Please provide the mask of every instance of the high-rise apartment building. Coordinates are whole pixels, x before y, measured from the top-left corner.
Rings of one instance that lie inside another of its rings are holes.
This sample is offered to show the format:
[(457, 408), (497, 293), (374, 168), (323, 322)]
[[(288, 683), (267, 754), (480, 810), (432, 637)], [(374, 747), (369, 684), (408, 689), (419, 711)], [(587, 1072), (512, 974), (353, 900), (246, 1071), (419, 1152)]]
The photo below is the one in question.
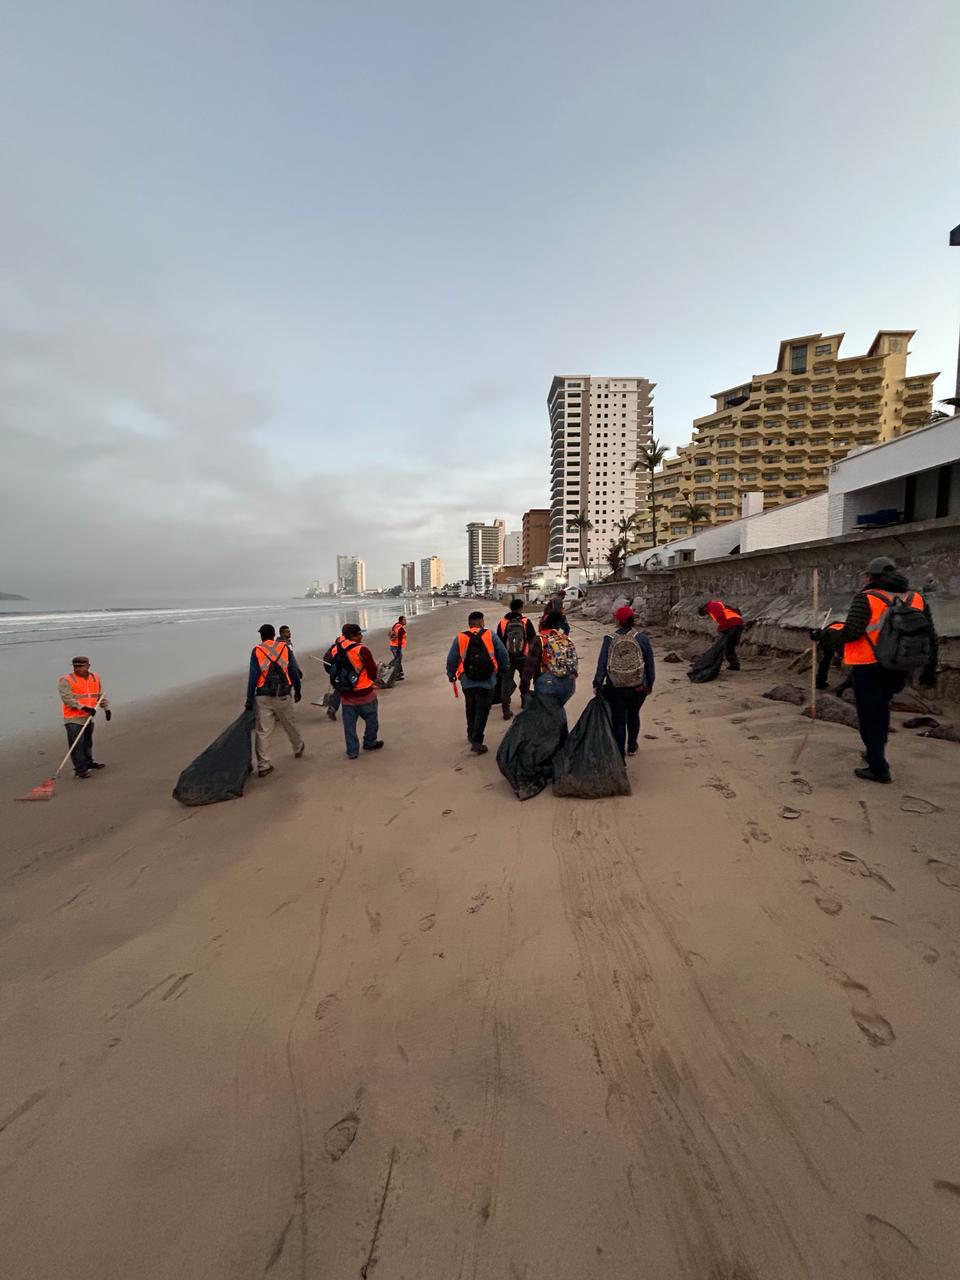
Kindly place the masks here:
[[(742, 492), (762, 491), (767, 510), (826, 489), (829, 466), (857, 447), (891, 439), (923, 426), (930, 417), (935, 373), (907, 376), (906, 367), (911, 331), (880, 331), (866, 354), (841, 358), (838, 353), (844, 334), (815, 334), (781, 341), (776, 369), (714, 395), (715, 411), (694, 421), (693, 440), (655, 474), (658, 543), (692, 533), (688, 508), (692, 503), (705, 511), (699, 525), (723, 523), (739, 516)], [(648, 508), (638, 541), (646, 547), (654, 544)]]
[(425, 591), (432, 591), (441, 589), (444, 585), (444, 567), (443, 560), (436, 556), (430, 556), (422, 559), (420, 563), (421, 573), (421, 588)]
[(527, 568), (546, 564), (548, 559), (550, 535), (550, 509), (531, 509), (524, 513), (522, 520), (521, 543), (521, 556), (520, 563)]
[(466, 527), (468, 543), (468, 579), (472, 582), (476, 581), (478, 566), (485, 565), (495, 568), (500, 567), (504, 562), (505, 521), (496, 518), (490, 525), (479, 522), (471, 522)]
[(632, 470), (640, 447), (651, 441), (653, 383), (642, 377), (595, 377), (588, 375), (557, 375), (552, 382), (547, 400), (551, 434), (551, 507), (548, 563), (564, 566), (579, 564), (581, 543), (579, 533), (568, 530), (569, 522), (583, 512), (593, 527), (583, 540), (588, 564), (603, 561), (610, 543), (617, 537), (617, 523), (645, 504), (648, 484), (645, 472)]
[(337, 590), (346, 594), (362, 594), (366, 591), (365, 574), (365, 564), (363, 560), (355, 556), (337, 555)]
[(401, 591), (405, 593), (410, 593), (414, 592), (416, 588), (415, 567), (415, 562), (405, 562), (401, 564)]
[(508, 565), (522, 565), (522, 531), (513, 531), (506, 534), (504, 540), (503, 564)]

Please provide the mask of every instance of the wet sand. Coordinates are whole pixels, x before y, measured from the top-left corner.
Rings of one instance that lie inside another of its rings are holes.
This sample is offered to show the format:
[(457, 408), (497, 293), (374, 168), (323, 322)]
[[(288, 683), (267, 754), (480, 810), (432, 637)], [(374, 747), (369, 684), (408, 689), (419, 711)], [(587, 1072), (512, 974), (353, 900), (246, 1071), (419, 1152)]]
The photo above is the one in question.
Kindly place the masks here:
[[(148, 714), (118, 714), (97, 748), (110, 767), (85, 785), (66, 778), (48, 805), (3, 804), (0, 918), (0, 1274), (22, 1280), (236, 1280), (240, 1278), (614, 1280), (945, 1280), (960, 1258), (960, 867), (957, 745), (899, 732), (892, 741), (893, 787), (857, 783), (858, 736), (834, 724), (808, 726), (793, 707), (760, 699), (784, 667), (746, 655), (743, 672), (694, 688), (677, 665), (661, 664), (628, 799), (516, 802), (489, 755), (472, 757), (441, 663), (466, 606), (452, 606), (412, 630), (405, 684), (382, 695), (383, 751), (346, 762), (341, 729), (308, 703), (325, 685), (315, 662), (300, 713), (308, 754), (295, 762), (278, 734), (273, 773), (236, 802), (188, 811), (168, 798), (177, 773), (239, 709), (235, 679), (156, 703)], [(46, 759), (0, 757), (3, 797), (39, 782)], [(601, 627), (585, 623), (574, 630), (586, 677), (569, 709), (572, 721), (586, 700)], [(494, 712), (488, 741), (494, 749), (506, 727)]]

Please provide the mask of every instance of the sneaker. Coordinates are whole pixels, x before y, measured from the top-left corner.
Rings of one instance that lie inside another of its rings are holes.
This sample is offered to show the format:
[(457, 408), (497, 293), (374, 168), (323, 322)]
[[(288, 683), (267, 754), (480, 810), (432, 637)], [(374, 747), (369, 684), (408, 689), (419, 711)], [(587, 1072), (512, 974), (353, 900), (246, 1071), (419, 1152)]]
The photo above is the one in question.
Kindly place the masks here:
[(488, 752), (488, 747), (482, 743), (477, 744), (471, 744), (471, 751), (476, 754), (484, 754)]
[(885, 774), (880, 774), (876, 773), (868, 767), (854, 769), (854, 773), (860, 779), (878, 783), (887, 784), (891, 783), (892, 779), (889, 773)]
[(373, 751), (381, 749), (385, 746), (383, 740), (378, 740), (370, 745), (364, 745), (363, 749), (366, 751)]
[(513, 718), (513, 713), (511, 709), (505, 708), (503, 711), (503, 720), (508, 721)]
[(627, 754), (631, 756), (637, 754), (638, 750), (638, 744), (633, 744), (627, 746)]
[(274, 771), (273, 765), (270, 765), (265, 768), (258, 768), (257, 772), (257, 776), (263, 778)]
[(326, 710), (326, 715), (329, 720), (334, 721), (336, 720), (337, 714), (335, 709), (329, 706)]
[(294, 752), (294, 758), (297, 759), (301, 758), (303, 756), (305, 749), (305, 743), (301, 742), (300, 746)]
[(89, 770), (84, 769), (82, 770), (75, 770), (75, 777), (78, 779), (88, 779), (91, 775)]
[(350, 760), (356, 760), (359, 753), (346, 753), (346, 758)]
[(106, 766), (105, 764), (98, 762), (90, 762), (88, 769), (91, 770), (103, 770)]

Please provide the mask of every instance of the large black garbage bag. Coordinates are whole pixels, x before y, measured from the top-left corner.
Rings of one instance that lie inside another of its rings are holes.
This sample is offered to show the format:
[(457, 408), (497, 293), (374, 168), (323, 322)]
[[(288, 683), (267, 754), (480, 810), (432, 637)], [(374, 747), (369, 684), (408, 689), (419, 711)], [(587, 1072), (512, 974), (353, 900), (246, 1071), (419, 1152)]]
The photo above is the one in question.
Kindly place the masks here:
[(220, 802), (242, 796), (247, 778), (251, 770), (251, 733), (255, 725), (255, 712), (244, 712), (183, 770), (172, 793), (174, 798), (184, 805), (196, 806)]
[(721, 633), (709, 649), (692, 661), (687, 673), (688, 679), (693, 682), (700, 683), (712, 681), (719, 675), (723, 659), (725, 638)]
[(515, 717), (509, 730), (500, 743), (497, 754), (497, 765), (521, 801), (528, 799), (540, 793), (553, 777), (553, 758), (567, 737), (567, 722), (564, 709), (557, 699), (534, 692), (529, 697), (526, 707)]
[(554, 794), (558, 796), (592, 798), (631, 794), (631, 789), (625, 765), (613, 735), (610, 709), (606, 700), (595, 695), (585, 709), (562, 749), (554, 759)]

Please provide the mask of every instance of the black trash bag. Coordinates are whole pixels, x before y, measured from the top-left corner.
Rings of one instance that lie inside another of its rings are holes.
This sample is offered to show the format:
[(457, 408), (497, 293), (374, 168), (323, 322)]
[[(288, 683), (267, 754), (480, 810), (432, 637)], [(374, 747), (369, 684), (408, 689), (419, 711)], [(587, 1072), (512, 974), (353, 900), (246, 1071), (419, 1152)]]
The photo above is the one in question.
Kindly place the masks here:
[(553, 758), (567, 738), (567, 722), (564, 709), (557, 699), (534, 692), (529, 697), (526, 707), (516, 715), (497, 752), (497, 765), (521, 801), (531, 798), (543, 790), (553, 777)]
[(605, 698), (593, 696), (569, 736), (564, 747), (554, 758), (554, 795), (567, 797), (594, 798), (631, 794), (631, 789), (625, 765), (613, 735), (610, 707)]
[(174, 798), (184, 805), (195, 806), (210, 804), (241, 797), (248, 775), (252, 772), (251, 757), (251, 734), (255, 726), (255, 711), (245, 711), (183, 770), (172, 793)]
[(687, 675), (689, 680), (696, 683), (708, 682), (716, 679), (720, 672), (723, 660), (726, 637), (720, 634), (710, 648), (693, 660), (688, 670)]

